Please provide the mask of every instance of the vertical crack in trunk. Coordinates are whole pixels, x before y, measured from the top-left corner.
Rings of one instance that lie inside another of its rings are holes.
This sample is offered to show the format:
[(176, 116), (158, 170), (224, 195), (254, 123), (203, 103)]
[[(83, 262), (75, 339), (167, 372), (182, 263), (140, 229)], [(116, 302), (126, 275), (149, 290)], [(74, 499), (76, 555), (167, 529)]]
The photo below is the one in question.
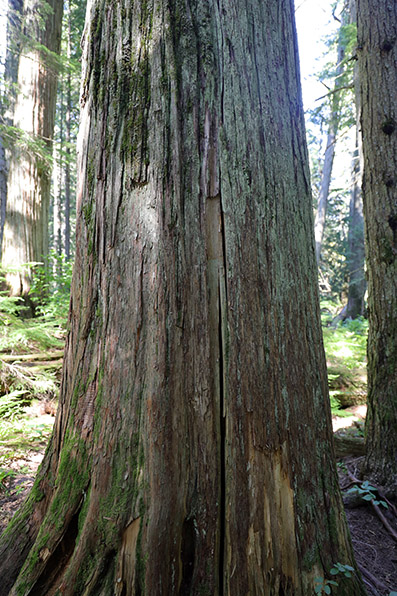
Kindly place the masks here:
[(224, 279), (221, 274), (225, 272), (223, 266), (219, 271), (219, 365), (220, 388), (219, 397), (219, 404), (220, 456), (220, 496), (219, 513), (220, 517), (219, 528), (220, 535), (219, 552), (219, 594), (223, 596), (224, 590), (224, 563), (225, 541), (226, 487), (226, 464), (225, 460), (226, 424), (225, 414), (224, 375), (225, 371), (224, 362), (224, 339), (223, 316), (224, 310), (223, 308), (222, 283)]
[(218, 414), (217, 432), (219, 439), (219, 473), (220, 477), (219, 496), (219, 535), (218, 546), (219, 574), (219, 594), (222, 595), (224, 591), (224, 569), (226, 497), (226, 432), (225, 409), (225, 387), (226, 316), (225, 241), (223, 219), (220, 194), (207, 198), (206, 207), (207, 273), (208, 298), (209, 302), (209, 325), (210, 365), (212, 373), (212, 393), (214, 397)]

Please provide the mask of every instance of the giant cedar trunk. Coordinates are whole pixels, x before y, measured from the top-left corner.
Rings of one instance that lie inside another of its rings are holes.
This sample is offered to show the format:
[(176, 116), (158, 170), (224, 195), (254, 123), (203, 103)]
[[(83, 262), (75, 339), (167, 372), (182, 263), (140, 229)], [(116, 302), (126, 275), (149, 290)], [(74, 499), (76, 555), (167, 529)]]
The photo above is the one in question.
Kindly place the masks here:
[(357, 0), (358, 24), (359, 66), (362, 109), (361, 125), (363, 138), (364, 168), (363, 191), (368, 281), (369, 334), (368, 343), (368, 411), (366, 428), (367, 456), (365, 465), (366, 471), (380, 483), (388, 486), (395, 494), (397, 489), (397, 330), (397, 205), (396, 200), (397, 178), (397, 102), (396, 98), (397, 76), (397, 4), (381, 0), (374, 5), (368, 0)]
[[(302, 112), (292, 1), (185, 1), (115, 2), (93, 1), (86, 26), (83, 80), (78, 237), (68, 341), (60, 403), (53, 437), (32, 494), (6, 531), (0, 550), (2, 577), (10, 588), (23, 564), (11, 594), (120, 595), (231, 594), (306, 596), (314, 591), (314, 577), (327, 575), (334, 562), (353, 562), (335, 469), (325, 366), (319, 316), (310, 189)], [(357, 577), (340, 582), (339, 595), (364, 594)]]
[[(47, 146), (48, 154), (51, 155), (51, 140), (53, 135), (57, 81), (57, 63), (46, 49), (59, 54), (63, 5), (62, 0), (48, 0), (43, 4), (38, 0), (25, 0), (23, 5), (24, 39), (18, 67), (18, 95), (16, 100), (13, 124), (33, 140)], [(23, 146), (19, 143), (13, 145), (9, 167), (7, 204), (3, 243), (2, 263), (4, 267), (18, 267), (30, 262), (40, 262), (48, 256), (48, 218), (50, 194), (51, 168), (35, 151), (31, 143)], [(29, 290), (30, 283), (29, 276), (25, 273), (8, 275), (8, 281), (13, 295), (26, 295)]]

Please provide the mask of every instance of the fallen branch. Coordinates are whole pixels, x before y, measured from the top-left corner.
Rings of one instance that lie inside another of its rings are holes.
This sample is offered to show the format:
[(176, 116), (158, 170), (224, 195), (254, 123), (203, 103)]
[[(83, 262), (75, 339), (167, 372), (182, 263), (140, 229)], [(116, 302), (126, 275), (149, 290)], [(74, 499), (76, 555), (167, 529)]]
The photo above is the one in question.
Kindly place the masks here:
[[(370, 502), (376, 514), (393, 539), (397, 541), (397, 531), (391, 526), (389, 522), (383, 514), (380, 509), (378, 505), (376, 505), (372, 500), (368, 502)], [(364, 483), (358, 479), (350, 472), (347, 467), (347, 472), (350, 479), (352, 484), (361, 485)], [(376, 489), (380, 497), (383, 498), (381, 491), (374, 484), (374, 489)], [(388, 503), (387, 499), (386, 500)]]
[(397, 541), (397, 533), (380, 510), (379, 506), (374, 503), (371, 500), (371, 504), (376, 514), (384, 526), (388, 531), (393, 538)]
[(18, 355), (4, 354), (0, 354), (0, 360), (13, 363), (14, 362), (32, 361), (43, 360), (41, 361), (50, 360), (54, 360), (62, 358), (64, 354), (64, 350), (56, 350), (58, 351), (39, 353)]
[(357, 565), (362, 575), (366, 577), (377, 589), (383, 592), (388, 591), (388, 587), (380, 581), (374, 576), (364, 567), (358, 563), (357, 564)]
[(363, 437), (356, 436), (343, 434), (338, 434), (338, 431), (334, 433), (334, 441), (336, 456), (339, 457), (344, 457), (347, 455), (365, 455), (365, 448), (364, 441)]

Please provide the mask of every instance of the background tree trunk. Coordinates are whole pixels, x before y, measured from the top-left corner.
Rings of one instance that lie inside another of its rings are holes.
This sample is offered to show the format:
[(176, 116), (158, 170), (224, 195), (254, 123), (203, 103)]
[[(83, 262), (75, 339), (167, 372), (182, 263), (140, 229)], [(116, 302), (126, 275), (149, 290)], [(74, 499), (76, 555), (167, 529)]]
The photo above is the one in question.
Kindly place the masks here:
[(361, 184), (362, 177), (361, 172), (360, 147), (359, 132), (357, 129), (356, 142), (356, 149), (353, 156), (352, 177), (352, 186), (350, 200), (348, 240), (348, 249), (347, 260), (349, 276), (348, 299), (345, 312), (345, 318), (349, 318), (354, 319), (361, 315), (364, 315), (364, 297), (366, 289), (366, 284), (364, 268), (365, 255), (364, 238), (364, 226)]
[(335, 147), (339, 125), (340, 115), (340, 93), (338, 90), (341, 86), (341, 76), (344, 69), (345, 41), (343, 31), (343, 27), (346, 23), (348, 19), (348, 8), (344, 7), (343, 14), (339, 34), (337, 49), (337, 56), (335, 72), (335, 80), (331, 103), (331, 110), (323, 165), (316, 213), (314, 226), (315, 232), (315, 242), (317, 263), (320, 262), (321, 251), (326, 219), (328, 201), (335, 151)]
[[(0, 123), (5, 126), (11, 126), (13, 122), (13, 115), (15, 102), (17, 93), (16, 88), (18, 73), (18, 66), (21, 44), (21, 28), (22, 0), (9, 0), (7, 14), (7, 45), (4, 69), (4, 79), (3, 94), (0, 105)], [(10, 147), (10, 140), (4, 132), (0, 134), (0, 264), (2, 257), (2, 252), (3, 236), (6, 213), (7, 196), (8, 162), (7, 147)]]
[(6, 156), (6, 152), (5, 147), (3, 142), (3, 138), (0, 134), (0, 263), (1, 261), (1, 249), (3, 234), (5, 219), (6, 210), (7, 194), (7, 178), (8, 170)]
[[(65, 176), (65, 203), (64, 220), (65, 218), (64, 235), (65, 257), (68, 261), (71, 256), (71, 223), (70, 221), (71, 211), (71, 129), (72, 97), (72, 82), (70, 69), (69, 69), (66, 82), (66, 143)], [(67, 22), (67, 57), (70, 62), (71, 58), (71, 8), (70, 1), (68, 5)]]
[[(9, 168), (7, 210), (4, 231), (2, 265), (6, 267), (17, 267), (30, 262), (42, 262), (48, 254), (48, 220), (51, 172), (50, 164), (43, 154), (44, 149), (50, 157), (52, 153), (51, 141), (53, 135), (57, 79), (57, 64), (53, 54), (48, 53), (42, 46), (54, 53), (59, 53), (63, 7), (63, 0), (52, 0), (42, 3), (35, 0), (25, 0), (23, 10), (24, 28), (24, 45), (19, 59), (18, 78), (18, 92), (14, 115), (14, 125), (24, 133), (20, 140), (29, 139), (24, 147), (21, 143), (13, 145)], [(29, 292), (30, 282), (28, 273), (19, 273), (6, 277), (13, 295), (25, 295)], [(32, 142), (41, 145), (40, 156)]]
[[(78, 238), (68, 341), (60, 403), (53, 437), (31, 496), (5, 533), (0, 549), (1, 579), (11, 586), (26, 558), (11, 594), (117, 595), (160, 594), (251, 594), (305, 596), (313, 592), (315, 576), (326, 576), (335, 561), (353, 562), (334, 463), (331, 423), (319, 312), (310, 187), (299, 81), (293, 3), (268, 1), (122, 2), (93, 1), (86, 27), (83, 78)], [(356, 575), (338, 586), (340, 596), (365, 594)]]
[[(352, 174), (352, 188), (350, 198), (347, 265), (349, 278), (348, 299), (345, 317), (354, 319), (361, 315), (364, 315), (364, 298), (366, 290), (366, 282), (364, 268), (365, 258), (364, 235), (363, 203), (362, 200), (362, 173), (363, 165), (360, 120), (361, 108), (358, 69), (357, 64), (354, 69), (354, 83), (357, 127), (356, 128), (356, 145), (353, 157)], [(349, 19), (351, 23), (356, 24), (357, 19), (356, 0), (350, 0), (349, 11)]]
[(368, 279), (369, 334), (368, 343), (368, 412), (366, 426), (367, 455), (365, 465), (365, 472), (379, 483), (388, 486), (396, 495), (397, 483), (397, 342), (397, 209), (396, 198), (397, 176), (397, 103), (396, 99), (397, 73), (397, 4), (381, 0), (375, 6), (368, 0), (357, 0), (359, 67), (362, 110), (361, 123), (363, 139), (364, 169), (363, 191)]
[(65, 141), (64, 126), (64, 82), (61, 77), (58, 86), (59, 106), (60, 104), (59, 115), (59, 135), (58, 142), (54, 144), (54, 149), (53, 153), (54, 159), (54, 163), (52, 179), (53, 185), (53, 196), (52, 205), (50, 205), (50, 215), (52, 210), (53, 248), (58, 257), (54, 265), (54, 273), (57, 277), (59, 283), (62, 275), (61, 257), (63, 250), (63, 208), (64, 186), (64, 145)]

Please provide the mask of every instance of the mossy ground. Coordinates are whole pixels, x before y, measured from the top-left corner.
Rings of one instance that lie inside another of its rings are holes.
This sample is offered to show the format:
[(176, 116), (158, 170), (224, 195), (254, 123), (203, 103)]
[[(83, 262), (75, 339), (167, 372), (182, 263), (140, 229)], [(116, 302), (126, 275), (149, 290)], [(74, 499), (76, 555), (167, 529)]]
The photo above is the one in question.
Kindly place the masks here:
[(65, 295), (63, 302), (58, 300), (55, 308), (51, 308), (51, 301), (47, 303), (46, 311), (42, 310), (36, 318), (23, 318), (23, 306), (20, 300), (9, 298), (2, 294), (0, 298), (0, 511), (0, 534), (14, 512), (29, 492), (52, 431), (61, 375), (63, 348), (65, 339), (68, 296)]
[(327, 360), (328, 378), (332, 411), (334, 415), (342, 416), (346, 414), (343, 409), (361, 404), (365, 404), (367, 380), (366, 367), (366, 357), (368, 322), (363, 317), (353, 320), (348, 319), (335, 325), (333, 321), (337, 313), (337, 305), (323, 300), (321, 307), (324, 343)]

